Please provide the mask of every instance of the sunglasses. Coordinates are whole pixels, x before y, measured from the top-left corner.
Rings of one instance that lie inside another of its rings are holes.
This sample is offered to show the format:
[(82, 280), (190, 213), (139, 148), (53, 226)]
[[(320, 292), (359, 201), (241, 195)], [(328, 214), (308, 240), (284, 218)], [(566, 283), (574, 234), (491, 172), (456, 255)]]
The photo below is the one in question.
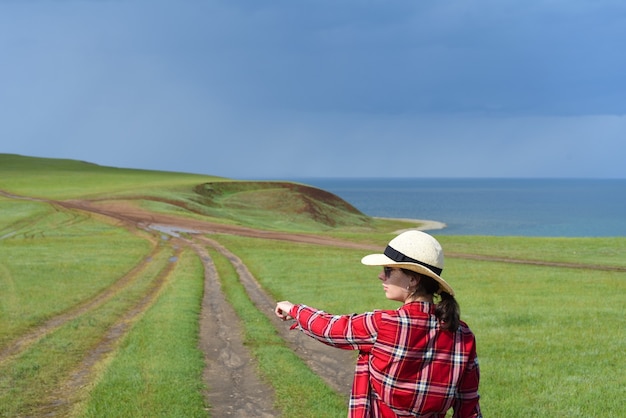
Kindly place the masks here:
[(394, 268), (385, 266), (384, 268), (383, 266), (384, 274), (385, 278), (389, 278), (391, 273), (394, 269)]

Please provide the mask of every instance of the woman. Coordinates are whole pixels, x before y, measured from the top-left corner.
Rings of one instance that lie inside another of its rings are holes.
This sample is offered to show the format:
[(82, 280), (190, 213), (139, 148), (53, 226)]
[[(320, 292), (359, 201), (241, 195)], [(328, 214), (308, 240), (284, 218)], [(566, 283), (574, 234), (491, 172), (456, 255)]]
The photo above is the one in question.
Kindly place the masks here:
[(390, 241), (383, 254), (370, 254), (361, 260), (364, 265), (383, 266), (383, 270), (378, 276), (388, 299), (404, 303), (398, 310), (383, 310), (351, 315), (331, 315), (302, 304), (295, 305), (287, 301), (279, 302), (274, 311), (282, 320), (293, 319), (297, 322), (292, 326), (323, 343), (344, 349), (359, 350), (349, 408), (349, 417), (444, 417), (449, 409), (453, 408), (455, 417), (481, 417), (478, 392), (479, 374), (474, 335), (465, 323), (460, 320), (459, 308), (450, 285), (440, 276), (444, 265), (443, 251), (438, 241), (428, 234), (418, 231), (406, 231)]

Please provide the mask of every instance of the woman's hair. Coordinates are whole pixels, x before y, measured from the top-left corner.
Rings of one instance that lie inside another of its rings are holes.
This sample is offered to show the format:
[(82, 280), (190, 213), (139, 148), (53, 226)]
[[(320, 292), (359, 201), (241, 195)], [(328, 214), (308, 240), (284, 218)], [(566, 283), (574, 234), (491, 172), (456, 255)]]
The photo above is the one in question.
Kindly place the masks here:
[(442, 329), (453, 331), (453, 332), (457, 330), (460, 324), (460, 308), (457, 302), (453, 296), (443, 290), (440, 294), (441, 299), (437, 304), (435, 314), (438, 319), (439, 319)]
[(439, 283), (434, 279), (430, 277), (410, 270), (402, 269), (404, 272), (413, 276), (418, 280), (418, 285), (412, 295), (426, 295), (433, 296), (439, 292), (440, 300), (436, 305), (435, 315), (439, 321), (441, 328), (445, 330), (456, 331), (460, 323), (460, 308), (454, 297), (450, 294), (444, 291), (439, 291)]

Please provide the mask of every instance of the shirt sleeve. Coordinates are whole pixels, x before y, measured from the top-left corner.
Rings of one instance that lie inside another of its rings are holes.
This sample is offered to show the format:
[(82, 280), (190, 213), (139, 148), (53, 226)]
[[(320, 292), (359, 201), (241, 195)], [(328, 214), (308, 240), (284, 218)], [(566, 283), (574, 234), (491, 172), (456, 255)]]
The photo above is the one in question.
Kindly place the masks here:
[(480, 375), (478, 360), (474, 346), (468, 364), (461, 378), (453, 408), (454, 410), (453, 418), (482, 418), (479, 402), (479, 396), (478, 391)]
[(307, 335), (323, 343), (339, 348), (350, 350), (354, 350), (369, 351), (375, 343), (378, 332), (377, 321), (378, 312), (370, 312), (361, 314), (343, 315), (332, 315), (322, 311), (301, 304), (294, 306), (291, 310), (290, 315), (297, 321), (291, 329), (299, 329)]

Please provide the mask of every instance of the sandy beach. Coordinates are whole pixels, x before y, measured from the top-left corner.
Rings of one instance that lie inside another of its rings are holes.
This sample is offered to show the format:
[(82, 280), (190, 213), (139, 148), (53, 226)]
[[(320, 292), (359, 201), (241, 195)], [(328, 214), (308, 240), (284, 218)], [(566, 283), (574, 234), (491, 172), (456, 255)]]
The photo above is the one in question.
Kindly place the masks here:
[(393, 233), (400, 233), (409, 230), (418, 230), (423, 231), (438, 230), (446, 228), (447, 226), (445, 223), (437, 221), (431, 220), (412, 219), (404, 218), (391, 218), (377, 217), (377, 219), (381, 219), (398, 220), (418, 224), (413, 228), (408, 228), (396, 231)]

